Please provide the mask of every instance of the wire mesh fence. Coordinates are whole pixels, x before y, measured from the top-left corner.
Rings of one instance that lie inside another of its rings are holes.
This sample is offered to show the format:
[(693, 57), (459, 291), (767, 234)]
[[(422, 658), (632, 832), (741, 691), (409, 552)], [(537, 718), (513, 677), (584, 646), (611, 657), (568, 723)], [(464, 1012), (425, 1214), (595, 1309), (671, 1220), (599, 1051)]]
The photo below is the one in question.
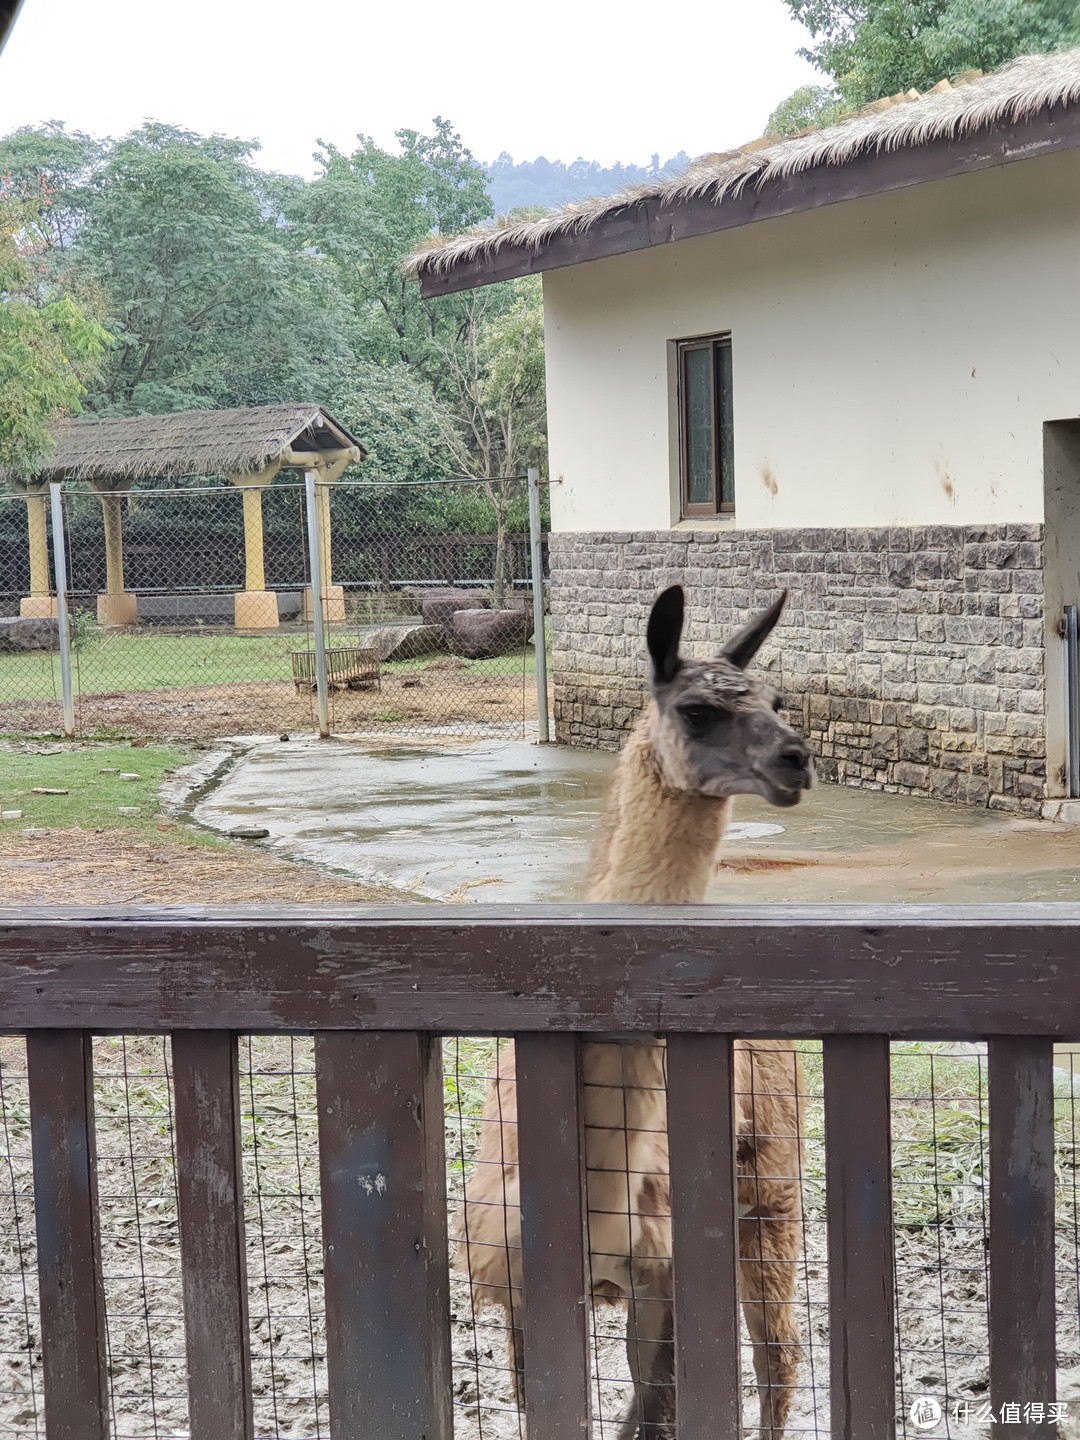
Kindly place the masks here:
[[(962, 1440), (992, 1433), (989, 1394), (987, 1247), (988, 1118), (986, 1056), (980, 1044), (894, 1044), (891, 1051), (897, 1322), (897, 1434), (905, 1439)], [(96, 1128), (113, 1440), (182, 1437), (188, 1433), (170, 1049), (164, 1037), (108, 1036), (94, 1043)], [(249, 1309), (256, 1435), (261, 1440), (320, 1440), (329, 1436), (314, 1052), (310, 1036), (252, 1036), (240, 1042)], [(443, 1041), (447, 1196), (451, 1233), (458, 1236), (451, 1286), (454, 1431), (459, 1440), (523, 1440), (526, 1426), (516, 1399), (514, 1329), (521, 1324), (521, 1295), (514, 1272), (516, 1146), (511, 1042), (494, 1038), (450, 1036)], [(790, 1411), (775, 1436), (829, 1437), (828, 1260), (825, 1233), (825, 1136), (820, 1043), (798, 1042), (799, 1066), (787, 1113), (797, 1116), (795, 1132), (779, 1135), (796, 1170), (765, 1175), (744, 1144), (739, 1147), (740, 1194), (746, 1186), (792, 1181), (802, 1197), (788, 1244), (776, 1260), (800, 1354), (789, 1382)], [(0, 1435), (44, 1437), (25, 1046), (20, 1038), (0, 1039)], [(1018, 1395), (1016, 1404), (1045, 1407), (1036, 1422), (1068, 1438), (1080, 1423), (1080, 1370), (1077, 1175), (1077, 1052), (1059, 1046), (1055, 1074), (1058, 1402)], [(594, 1270), (597, 1295), (590, 1326), (593, 1430), (599, 1440), (617, 1435), (634, 1399), (625, 1307), (608, 1302)], [(464, 1202), (487, 1158), (500, 1168), (491, 1225), (465, 1239)], [(742, 1356), (745, 1434), (758, 1434), (753, 1305), (748, 1304)], [(511, 1286), (501, 1293), (476, 1258), (492, 1237)], [(630, 1222), (665, 1220), (664, 1200), (610, 1210)], [(738, 1098), (740, 1110), (765, 1117), (754, 1081)], [(933, 1397), (941, 1416), (927, 1425), (914, 1407), (922, 1397)], [(628, 1154), (642, 1155), (633, 1138), (651, 1137), (624, 1118)], [(469, 1281), (470, 1257), (480, 1286), (475, 1304)], [(594, 1220), (601, 1207), (595, 1190), (588, 1198)]]
[[(525, 732), (537, 717), (530, 543), (520, 481), (317, 485), (315, 509), (323, 572), (313, 587), (305, 487), (287, 482), (260, 487), (229, 484), (103, 491), (71, 486), (62, 492), (76, 733), (85, 736), (139, 735), (188, 738), (308, 730), (318, 726), (315, 603), (321, 607), (327, 657), (329, 723), (333, 730), (390, 733), (432, 728), (453, 733)], [(0, 732), (61, 733), (64, 723), (55, 554), (47, 492), (0, 497)]]

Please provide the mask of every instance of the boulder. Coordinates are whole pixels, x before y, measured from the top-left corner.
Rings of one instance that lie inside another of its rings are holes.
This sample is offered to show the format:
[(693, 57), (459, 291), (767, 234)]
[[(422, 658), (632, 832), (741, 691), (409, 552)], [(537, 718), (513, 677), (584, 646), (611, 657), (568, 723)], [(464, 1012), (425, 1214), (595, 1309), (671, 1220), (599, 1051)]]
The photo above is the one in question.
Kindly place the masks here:
[(380, 628), (363, 637), (363, 646), (377, 650), (380, 661), (411, 659), (434, 654), (445, 653), (448, 647), (446, 631), (442, 625), (393, 625)]
[[(503, 609), (510, 610), (524, 610), (528, 617), (528, 634), (532, 635), (534, 627), (533, 621), (534, 603), (532, 589), (508, 592)], [(545, 613), (547, 609), (546, 601), (547, 597), (545, 588)]]
[(59, 621), (54, 617), (15, 616), (11, 617), (0, 617), (0, 651), (11, 652), (54, 650), (59, 649)]
[(453, 648), (456, 653), (471, 659), (492, 657), (522, 649), (527, 639), (529, 618), (524, 610), (506, 610), (472, 609), (456, 611), (453, 616)]
[(509, 613), (524, 614), (526, 627), (526, 639), (532, 638), (534, 630), (534, 613), (531, 592), (519, 592), (507, 596), (507, 602), (502, 613)]
[(452, 628), (452, 618), (455, 612), (483, 608), (487, 608), (488, 601), (486, 597), (478, 593), (471, 593), (460, 591), (453, 591), (425, 597), (422, 604), (422, 612), (424, 623), (428, 625), (441, 625), (446, 627), (449, 635)]
[(423, 601), (428, 598), (438, 597), (461, 593), (456, 587), (442, 586), (405, 585), (396, 593), (400, 595), (404, 603), (408, 604), (411, 610), (419, 613), (422, 607)]

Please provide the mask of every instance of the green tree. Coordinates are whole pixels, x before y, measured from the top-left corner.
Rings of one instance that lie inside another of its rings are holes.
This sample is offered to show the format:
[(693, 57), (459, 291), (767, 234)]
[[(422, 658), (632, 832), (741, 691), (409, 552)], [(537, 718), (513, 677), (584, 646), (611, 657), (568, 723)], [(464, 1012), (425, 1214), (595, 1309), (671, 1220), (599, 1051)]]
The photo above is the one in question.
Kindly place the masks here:
[(395, 503), (403, 525), (464, 524), (505, 529), (519, 496), (511, 478), (543, 454), (543, 343), (539, 283), (524, 281), (428, 302), (402, 273), (403, 262), (418, 242), (473, 226), (491, 214), (484, 175), (448, 123), (438, 119), (430, 136), (402, 130), (395, 154), (362, 137), (351, 155), (324, 146), (321, 175), (312, 183), (259, 171), (250, 142), (152, 123), (115, 142), (97, 142), (53, 124), (0, 138), (0, 156), (21, 187), (35, 187), (34, 266), (39, 292), (64, 295), (106, 323), (116, 337), (91, 382), (85, 405), (99, 413), (130, 413), (305, 400), (326, 404), (371, 447), (363, 475), (373, 479), (433, 480), (456, 472), (498, 479), (490, 504), (464, 497), (457, 509), (417, 489)]
[(496, 607), (503, 605), (509, 580), (507, 539), (512, 508), (523, 496), (522, 474), (530, 465), (540, 466), (545, 458), (545, 383), (542, 294), (539, 277), (530, 277), (499, 287), (469, 293), (464, 323), (452, 344), (443, 348), (443, 360), (450, 383), (447, 401), (455, 426), (447, 439), (464, 472), (486, 478), (485, 490), (495, 512), (497, 541), (494, 582)]
[(389, 153), (361, 135), (357, 149), (348, 155), (324, 143), (318, 156), (323, 173), (311, 184), (296, 191), (287, 207), (297, 244), (331, 260), (364, 334), (364, 356), (383, 364), (406, 364), (437, 392), (445, 379), (441, 362), (446, 345), (463, 325), (467, 303), (457, 296), (425, 302), (414, 284), (402, 275), (402, 264), (414, 247), (433, 234), (452, 234), (471, 227), (493, 214), (484, 174), (447, 121), (436, 118), (434, 134), (426, 136), (410, 130), (398, 130), (399, 154)]
[(0, 183), (0, 466), (22, 477), (29, 476), (51, 449), (53, 424), (58, 415), (78, 411), (88, 380), (112, 338), (93, 315), (59, 285), (39, 262), (47, 220), (47, 200), (5, 178)]
[(805, 25), (816, 43), (801, 52), (831, 78), (844, 102), (854, 107), (912, 87), (922, 90), (972, 68), (992, 70), (1020, 54), (1048, 52), (1080, 40), (1080, 7), (1075, 0), (784, 0), (797, 19)]
[(0, 139), (0, 173), (15, 190), (24, 195), (34, 194), (38, 200), (35, 227), (44, 253), (61, 252), (72, 247), (85, 217), (93, 176), (104, 155), (105, 147), (85, 134), (68, 130), (56, 121), (37, 127), (23, 127)]
[[(335, 264), (340, 285), (352, 301), (364, 358), (389, 374), (400, 367), (430, 391), (420, 432), (431, 437), (431, 450), (422, 462), (444, 474), (451, 470), (485, 479), (497, 536), (496, 589), (500, 604), (508, 582), (508, 529), (523, 492), (517, 477), (528, 464), (541, 463), (544, 452), (544, 374), (542, 303), (538, 280), (523, 281), (425, 301), (414, 282), (403, 277), (402, 264), (416, 246), (434, 235), (456, 233), (491, 216), (485, 176), (447, 121), (436, 119), (432, 136), (398, 131), (399, 153), (391, 154), (364, 137), (350, 156), (324, 145), (321, 176), (284, 204), (298, 245), (311, 248)], [(401, 454), (401, 428), (396, 423), (375, 440), (375, 452)], [(358, 397), (376, 395), (369, 369)], [(365, 435), (363, 417), (357, 417), (358, 433)], [(418, 456), (412, 439), (407, 453)]]
[(833, 88), (807, 85), (799, 88), (773, 111), (766, 124), (765, 134), (779, 136), (793, 135), (812, 127), (824, 128), (851, 113), (851, 109)]
[(401, 362), (386, 366), (358, 358), (336, 377), (328, 402), (335, 415), (369, 448), (363, 471), (364, 480), (421, 482), (444, 478), (455, 471), (455, 459), (447, 442), (449, 416), (432, 394), (430, 388)]
[(115, 300), (111, 324), (119, 339), (93, 401), (95, 408), (115, 412), (161, 411), (321, 398), (352, 357), (346, 308), (328, 264), (295, 248), (278, 212), (285, 183), (260, 171), (251, 163), (252, 143), (219, 136), (207, 137), (152, 123), (111, 147), (94, 179), (85, 220), (74, 247), (80, 262), (89, 266)]

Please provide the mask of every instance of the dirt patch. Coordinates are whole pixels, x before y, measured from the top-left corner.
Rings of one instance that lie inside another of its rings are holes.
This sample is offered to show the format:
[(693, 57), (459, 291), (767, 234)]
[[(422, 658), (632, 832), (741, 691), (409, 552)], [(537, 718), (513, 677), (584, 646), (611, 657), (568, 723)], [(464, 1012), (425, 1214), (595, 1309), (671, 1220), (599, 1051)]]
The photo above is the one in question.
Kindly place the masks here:
[(161, 840), (132, 839), (122, 831), (69, 829), (32, 837), (16, 832), (0, 837), (0, 903), (7, 905), (138, 905), (219, 904), (362, 903), (401, 902), (416, 898), (393, 889), (329, 875), (315, 867), (286, 860), (241, 843), (225, 846), (187, 843), (185, 827), (174, 825), (161, 833)]
[[(184, 1435), (188, 1424), (168, 1041), (162, 1036), (106, 1036), (93, 1041), (101, 1230), (112, 1397), (118, 1440)], [(255, 1427), (258, 1440), (312, 1440), (328, 1434), (325, 1317), (313, 1043), (310, 1037), (277, 1035), (240, 1039), (240, 1074)], [(966, 1107), (978, 1155), (970, 1184), (958, 1186), (938, 1166), (957, 1154), (955, 1144), (920, 1162), (898, 1155), (898, 1202), (906, 1219), (895, 1231), (903, 1409), (920, 1393), (979, 1403), (988, 1393), (986, 1241), (982, 1191), (987, 1138), (976, 1101)], [(6, 1153), (0, 1172), (0, 1261), (10, 1281), (0, 1319), (0, 1430), (27, 1437), (41, 1435), (41, 1362), (25, 1052), (20, 1036), (0, 1037), (0, 1126)], [(807, 1086), (806, 1224), (796, 1272), (796, 1313), (804, 1349), (788, 1436), (829, 1436), (828, 1259), (822, 1198), (825, 1174), (819, 1070)], [(465, 1281), (455, 1274), (450, 1282), (455, 1440), (520, 1440), (524, 1432), (510, 1382), (510, 1364), (499, 1314), (489, 1309), (474, 1316)], [(494, 1063), (491, 1042), (471, 1040), (444, 1043), (448, 1193), (454, 1202), (474, 1157), (478, 1122), (471, 1093)], [(1072, 1411), (1061, 1440), (1074, 1440), (1080, 1380), (1075, 1291), (1075, 1236), (1068, 1175), (1064, 1177), (1057, 1227), (1058, 1393)], [(630, 1397), (621, 1308), (597, 1305), (590, 1359), (596, 1434), (611, 1440)], [(757, 1434), (751, 1355), (743, 1343), (745, 1434)], [(894, 1096), (894, 1118), (907, 1145), (917, 1135), (910, 1102)], [(934, 1436), (987, 1437), (988, 1428), (974, 1422), (934, 1429)], [(954, 1120), (965, 1102), (938, 1100), (939, 1120)], [(915, 1440), (919, 1432), (901, 1416), (896, 1435)], [(1071, 1124), (1058, 1140), (1067, 1140), (1066, 1159), (1074, 1150)], [(474, 1057), (456, 1047), (486, 1045)]]
[[(223, 685), (106, 693), (80, 696), (76, 703), (76, 726), (79, 734), (109, 733), (165, 739), (212, 739), (224, 735), (317, 729), (315, 696), (286, 681), (254, 681)], [(519, 674), (495, 675), (440, 669), (432, 676), (426, 670), (383, 675), (381, 691), (340, 689), (331, 691), (331, 725), (336, 731), (385, 728), (388, 733), (418, 725), (521, 723), (536, 718), (536, 689)], [(0, 731), (57, 732), (62, 722), (60, 707), (55, 701), (25, 701), (0, 704)]]
[(819, 865), (817, 860), (807, 859), (772, 858), (760, 857), (739, 857), (725, 859), (718, 862), (716, 867), (717, 871), (727, 871), (742, 874), (749, 874), (798, 869)]

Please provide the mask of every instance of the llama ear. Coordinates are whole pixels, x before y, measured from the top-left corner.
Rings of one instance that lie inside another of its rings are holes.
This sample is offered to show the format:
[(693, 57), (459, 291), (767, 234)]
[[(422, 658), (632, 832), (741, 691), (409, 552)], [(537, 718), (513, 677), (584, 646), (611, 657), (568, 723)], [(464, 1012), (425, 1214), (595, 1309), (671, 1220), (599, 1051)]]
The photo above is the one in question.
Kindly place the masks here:
[(745, 669), (777, 624), (788, 595), (786, 588), (774, 603), (766, 610), (752, 620), (723, 646), (719, 655), (741, 669)]
[(654, 603), (647, 626), (647, 644), (652, 662), (652, 675), (654, 684), (667, 684), (674, 678), (681, 666), (679, 655), (679, 645), (684, 621), (684, 597), (682, 587), (676, 584), (662, 592)]

